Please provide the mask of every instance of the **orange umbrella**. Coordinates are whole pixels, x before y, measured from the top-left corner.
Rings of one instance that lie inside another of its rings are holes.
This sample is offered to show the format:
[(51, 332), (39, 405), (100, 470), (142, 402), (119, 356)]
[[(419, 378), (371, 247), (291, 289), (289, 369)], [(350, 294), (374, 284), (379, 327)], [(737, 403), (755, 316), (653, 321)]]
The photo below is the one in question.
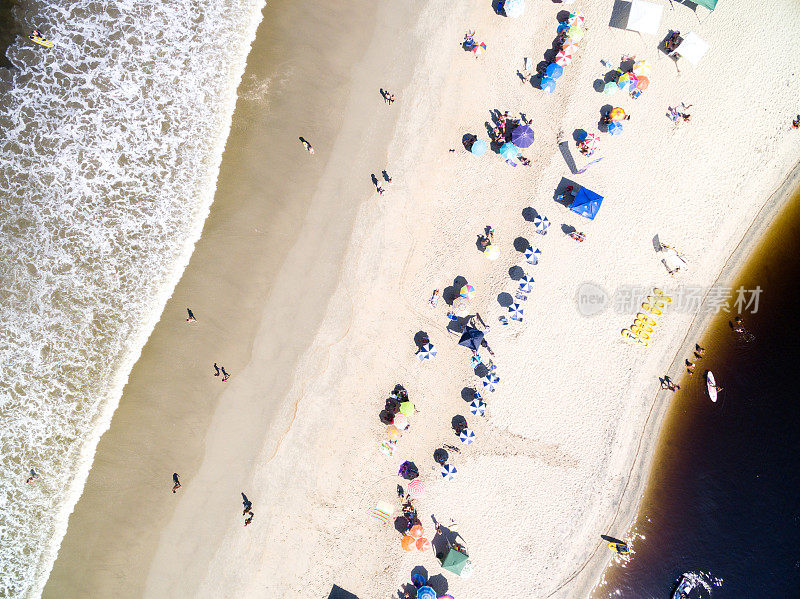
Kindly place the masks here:
[(409, 534), (416, 539), (418, 539), (422, 537), (424, 533), (424, 530), (421, 524), (416, 524), (410, 529)]
[(419, 538), (416, 542), (416, 546), (419, 551), (425, 551), (429, 549), (431, 545), (429, 540), (423, 537)]
[(639, 77), (638, 78), (638, 82), (636, 88), (636, 89), (641, 90), (642, 90), (646, 89), (649, 85), (649, 78), (645, 76), (641, 76)]
[(415, 549), (416, 539), (409, 535), (407, 535), (402, 538), (401, 543), (402, 548), (406, 551), (411, 551)]
[(626, 115), (624, 109), (619, 107), (615, 107), (617, 108), (612, 109), (609, 116), (612, 120), (616, 121), (623, 120)]
[(396, 441), (402, 436), (402, 432), (394, 425), (389, 425), (387, 428), (387, 434), (390, 441)]

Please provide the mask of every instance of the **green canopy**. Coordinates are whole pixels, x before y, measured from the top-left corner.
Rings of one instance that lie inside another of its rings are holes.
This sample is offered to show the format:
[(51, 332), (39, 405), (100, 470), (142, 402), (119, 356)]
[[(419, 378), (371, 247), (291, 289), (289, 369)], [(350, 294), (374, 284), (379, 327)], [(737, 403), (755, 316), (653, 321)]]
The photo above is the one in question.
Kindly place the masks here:
[(691, 0), (696, 4), (704, 7), (710, 10), (714, 10), (718, 0)]
[(467, 555), (455, 549), (451, 548), (442, 562), (442, 567), (447, 570), (459, 576), (467, 563), (468, 559)]

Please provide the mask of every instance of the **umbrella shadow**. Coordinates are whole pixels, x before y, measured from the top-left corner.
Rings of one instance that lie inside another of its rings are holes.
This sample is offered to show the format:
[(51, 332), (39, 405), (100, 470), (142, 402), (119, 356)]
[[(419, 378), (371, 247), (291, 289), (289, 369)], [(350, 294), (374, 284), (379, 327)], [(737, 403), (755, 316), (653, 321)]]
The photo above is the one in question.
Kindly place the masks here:
[(478, 140), (478, 136), (470, 133), (466, 133), (462, 138), (462, 143), (464, 147), (467, 151), (471, 151), (472, 145)]
[[(571, 207), (573, 199), (574, 199), (570, 192), (578, 190), (580, 186), (575, 182), (564, 177), (563, 176), (558, 185), (554, 191), (553, 200), (567, 208)], [(568, 190), (571, 186), (572, 190)]]
[(462, 429), (469, 427), (466, 418), (462, 415), (455, 415), (451, 420), (451, 427), (458, 435)]
[(446, 328), (450, 333), (461, 334), (463, 333), (467, 326), (469, 326), (473, 318), (472, 314), (464, 317), (457, 317), (456, 320), (450, 320)]
[(451, 306), (455, 300), (460, 296), (460, 291), (463, 286), (467, 284), (467, 279), (459, 274), (454, 280), (452, 285), (445, 288), (442, 293), (442, 297), (446, 304)]
[(609, 22), (609, 27), (626, 30), (630, 13), (631, 3), (626, 1), (619, 0), (615, 0), (611, 16)]
[(431, 542), (433, 548), (437, 558), (441, 561), (443, 560), (448, 550), (454, 542), (461, 538), (461, 544), (466, 547), (466, 545), (463, 541), (463, 537), (456, 531), (454, 531), (437, 521), (435, 515), (431, 515), (431, 518), (438, 527), (437, 531)]
[(608, 542), (619, 543), (626, 544), (626, 542), (624, 541), (608, 535), (600, 535), (600, 537), (604, 540)]
[(475, 393), (477, 393), (476, 389), (472, 387), (464, 387), (461, 391), (461, 399), (468, 403), (472, 402), (475, 398)]
[(575, 174), (577, 171), (577, 167), (571, 153), (568, 141), (563, 141), (559, 143), (559, 148), (567, 166), (572, 174)]
[(430, 577), (427, 582), (428, 586), (432, 588), (436, 593), (439, 597), (446, 594), (449, 588), (449, 584), (446, 578), (441, 574), (437, 574)]
[(657, 253), (662, 251), (662, 245), (658, 234), (657, 234), (653, 237), (652, 242), (654, 249)]
[(525, 274), (523, 268), (517, 265), (510, 267), (509, 271), (509, 277), (514, 281), (519, 281)]
[(525, 238), (520, 236), (515, 239), (513, 243), (513, 246), (516, 251), (520, 253), (524, 253), (529, 246), (531, 245), (529, 241)]
[(575, 227), (567, 224), (562, 224), (561, 227), (563, 233), (567, 235), (577, 230)]
[(585, 130), (578, 128), (573, 131), (573, 140), (577, 143), (582, 141), (586, 138), (588, 134)]
[(514, 303), (513, 298), (508, 292), (502, 292), (497, 296), (497, 300), (500, 306), (506, 308), (510, 306)]
[[(359, 599), (358, 596), (334, 584), (331, 589), (330, 593), (327, 599)], [(402, 595), (399, 596), (402, 598)]]
[(449, 458), (449, 454), (446, 449), (442, 448), (437, 448), (433, 453), (433, 458), (436, 463), (442, 465), (446, 464)]
[(535, 219), (541, 215), (532, 207), (527, 207), (522, 210), (522, 215), (525, 221), (530, 222), (534, 222)]
[(483, 378), (488, 375), (489, 371), (486, 365), (482, 361), (475, 366), (474, 370), (474, 374), (479, 378)]
[(598, 122), (598, 128), (601, 132), (606, 133), (608, 132), (608, 123), (604, 122), (606, 116), (613, 108), (613, 106), (609, 104), (604, 104), (600, 109), (600, 118)]
[(424, 346), (430, 343), (429, 336), (425, 331), (420, 330), (415, 334), (414, 338), (414, 342), (419, 350)]

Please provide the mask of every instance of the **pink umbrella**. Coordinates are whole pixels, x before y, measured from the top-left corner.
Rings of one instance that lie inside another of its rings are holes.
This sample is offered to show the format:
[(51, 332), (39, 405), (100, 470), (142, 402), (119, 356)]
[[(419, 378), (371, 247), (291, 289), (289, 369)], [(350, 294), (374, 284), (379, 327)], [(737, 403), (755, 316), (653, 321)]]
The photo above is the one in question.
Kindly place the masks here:
[(415, 499), (424, 497), (425, 491), (425, 483), (420, 479), (418, 478), (411, 481), (408, 485), (408, 494), (410, 498)]
[(594, 152), (597, 148), (599, 143), (599, 136), (595, 134), (590, 133), (579, 143), (590, 152)]
[(556, 56), (554, 62), (562, 67), (568, 65), (572, 60), (572, 54), (562, 50)]
[(392, 424), (398, 429), (403, 430), (409, 426), (409, 422), (407, 418), (402, 414), (398, 413), (394, 417)]

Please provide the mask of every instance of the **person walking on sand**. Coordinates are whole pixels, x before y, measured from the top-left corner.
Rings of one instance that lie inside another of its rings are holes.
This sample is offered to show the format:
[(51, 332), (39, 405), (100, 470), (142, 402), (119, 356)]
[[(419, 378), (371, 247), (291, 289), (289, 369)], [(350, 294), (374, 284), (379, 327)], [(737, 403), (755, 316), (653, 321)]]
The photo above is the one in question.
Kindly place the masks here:
[(220, 368), (223, 376), (222, 381), (223, 382), (227, 381), (230, 377), (230, 374), (225, 371), (224, 366)]
[(390, 93), (388, 101), (389, 105), (393, 104), (395, 101), (395, 95)]
[(192, 322), (196, 322), (196, 319), (191, 309), (187, 308), (188, 317), (187, 317), (186, 321), (191, 323)]
[(178, 473), (173, 473), (172, 477), (174, 484), (172, 488), (172, 493), (175, 494), (180, 487), (182, 486), (179, 480), (179, 476)]
[(215, 377), (219, 377), (220, 375), (220, 370), (216, 363), (214, 363), (213, 366), (215, 370), (215, 374), (214, 375)]
[(243, 503), (242, 501), (244, 508), (243, 515), (247, 513), (247, 512), (251, 510), (253, 504), (252, 503), (247, 497), (244, 492), (241, 492), (241, 497), (242, 495)]
[(247, 518), (244, 522), (244, 525), (245, 527), (249, 525), (252, 521), (254, 517), (254, 513), (251, 511), (247, 513), (249, 514)]
[(302, 137), (300, 138), (301, 142), (308, 153), (313, 155), (314, 153), (314, 149), (310, 143)]
[(39, 478), (39, 474), (35, 472), (35, 471), (32, 467), (30, 470), (30, 476), (26, 479), (26, 484), (29, 484)]

